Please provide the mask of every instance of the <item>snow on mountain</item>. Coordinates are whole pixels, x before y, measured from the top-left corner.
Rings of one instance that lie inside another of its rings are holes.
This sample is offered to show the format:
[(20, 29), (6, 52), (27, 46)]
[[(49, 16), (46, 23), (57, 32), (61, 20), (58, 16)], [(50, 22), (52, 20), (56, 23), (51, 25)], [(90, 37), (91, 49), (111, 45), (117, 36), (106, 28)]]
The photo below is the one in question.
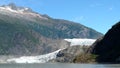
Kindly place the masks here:
[(89, 46), (93, 44), (96, 40), (97, 39), (79, 39), (76, 38), (72, 39), (64, 39), (65, 41), (70, 42), (71, 47), (72, 46), (79, 45), (83, 46), (84, 45)]
[(19, 58), (15, 58), (9, 59), (6, 61), (9, 63), (45, 63), (49, 61), (50, 60), (55, 59), (58, 52), (62, 50), (63, 49), (60, 49), (56, 51), (48, 54), (36, 56), (24, 56)]
[(0, 12), (1, 10), (4, 14), (6, 11), (6, 15), (8, 13), (20, 14), (21, 15), (27, 16), (31, 17), (29, 16), (38, 17), (42, 19), (48, 19), (45, 17), (41, 17), (43, 16), (39, 14), (35, 12), (34, 12), (29, 8), (22, 7), (18, 7), (15, 5), (3, 5), (5, 6), (0, 6)]
[(3, 6), (5, 7), (0, 7), (0, 10), (6, 10), (12, 12), (19, 13), (23, 13), (29, 8), (20, 9), (16, 9), (16, 10), (11, 8), (10, 6)]

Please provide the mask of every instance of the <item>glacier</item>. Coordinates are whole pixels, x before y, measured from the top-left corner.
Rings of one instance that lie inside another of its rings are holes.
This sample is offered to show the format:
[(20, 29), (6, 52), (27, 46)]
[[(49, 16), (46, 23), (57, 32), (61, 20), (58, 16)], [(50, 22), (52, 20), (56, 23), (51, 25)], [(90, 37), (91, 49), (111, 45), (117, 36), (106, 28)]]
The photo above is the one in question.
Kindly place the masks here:
[(55, 59), (57, 54), (59, 54), (57, 53), (63, 49), (60, 49), (54, 52), (43, 55), (35, 56), (23, 56), (19, 58), (15, 58), (9, 59), (8, 58), (7, 63), (45, 63), (49, 61), (50, 60)]
[(83, 46), (83, 45), (88, 46), (92, 45), (96, 40), (97, 39), (82, 39), (74, 38), (72, 39), (64, 39), (65, 41), (70, 42), (70, 46), (80, 45)]
[[(66, 49), (64, 48), (65, 49), (60, 49), (51, 53), (46, 54), (42, 55), (34, 56), (24, 56), (17, 58), (15, 58), (7, 59), (7, 63), (45, 63), (53, 59), (56, 59), (57, 55), (60, 51)], [(97, 39), (79, 39), (76, 38), (72, 39), (64, 39), (65, 41), (70, 42), (70, 46), (74, 46), (78, 45), (83, 46), (84, 45), (89, 46), (93, 44), (96, 40)]]

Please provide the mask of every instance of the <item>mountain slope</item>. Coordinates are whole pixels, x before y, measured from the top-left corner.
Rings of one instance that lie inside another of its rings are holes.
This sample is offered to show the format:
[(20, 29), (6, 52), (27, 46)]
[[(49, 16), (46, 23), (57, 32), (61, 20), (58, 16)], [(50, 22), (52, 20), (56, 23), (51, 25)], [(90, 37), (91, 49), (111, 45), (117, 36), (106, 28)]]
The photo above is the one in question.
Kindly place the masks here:
[(13, 4), (8, 4), (10, 5), (5, 5), (0, 7), (0, 54), (3, 55), (35, 55), (48, 53), (59, 49), (62, 48), (64, 48), (68, 46), (68, 43), (63, 40), (59, 40), (61, 39), (68, 38), (97, 38), (102, 36), (102, 34), (94, 30), (84, 26), (80, 24), (69, 21), (57, 19), (54, 19), (48, 16), (39, 14), (35, 12), (34, 13), (31, 9), (22, 7), (17, 7), (17, 6)]

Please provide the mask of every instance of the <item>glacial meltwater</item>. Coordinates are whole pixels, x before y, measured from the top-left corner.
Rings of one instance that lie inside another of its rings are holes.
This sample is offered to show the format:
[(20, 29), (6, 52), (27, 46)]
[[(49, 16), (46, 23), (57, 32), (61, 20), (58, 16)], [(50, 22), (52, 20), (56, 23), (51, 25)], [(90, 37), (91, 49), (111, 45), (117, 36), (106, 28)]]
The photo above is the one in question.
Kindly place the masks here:
[(120, 68), (120, 64), (73, 64), (59, 63), (52, 64), (50, 63), (44, 63), (42, 64), (0, 64), (0, 68)]

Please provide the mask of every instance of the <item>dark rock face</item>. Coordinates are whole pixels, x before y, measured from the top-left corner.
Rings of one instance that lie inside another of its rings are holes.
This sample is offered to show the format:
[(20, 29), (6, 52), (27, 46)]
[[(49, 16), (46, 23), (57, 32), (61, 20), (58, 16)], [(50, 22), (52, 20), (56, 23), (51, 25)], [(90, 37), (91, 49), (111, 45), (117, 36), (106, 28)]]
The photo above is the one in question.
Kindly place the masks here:
[(105, 35), (104, 37), (99, 39), (90, 47), (89, 52), (92, 52), (90, 53), (98, 55), (97, 60), (99, 62), (106, 62), (111, 63), (120, 62), (120, 61), (116, 60), (119, 58), (120, 54), (120, 22), (119, 22), (113, 26)]

